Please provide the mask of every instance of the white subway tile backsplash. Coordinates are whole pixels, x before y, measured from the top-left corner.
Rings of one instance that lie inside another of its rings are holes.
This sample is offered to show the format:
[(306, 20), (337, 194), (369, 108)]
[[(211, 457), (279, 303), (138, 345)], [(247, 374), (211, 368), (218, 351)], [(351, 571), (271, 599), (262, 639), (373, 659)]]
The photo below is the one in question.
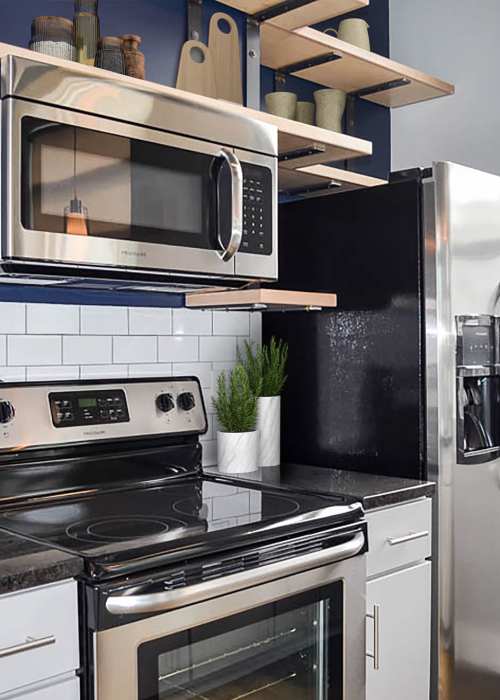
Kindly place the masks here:
[(103, 336), (65, 336), (63, 339), (63, 363), (69, 365), (96, 365), (112, 363), (112, 338)]
[(199, 341), (198, 337), (182, 336), (177, 337), (173, 336), (163, 336), (159, 338), (159, 362), (197, 362), (199, 358)]
[(173, 372), (171, 363), (155, 363), (151, 364), (133, 364), (129, 365), (129, 377), (133, 378), (150, 377), (168, 377), (172, 376)]
[(157, 361), (158, 347), (157, 337), (152, 336), (148, 337), (138, 336), (117, 336), (113, 338), (113, 362), (118, 363), (152, 363)]
[(200, 381), (202, 388), (207, 388), (211, 387), (212, 379), (212, 367), (211, 363), (173, 363), (173, 374), (179, 376), (196, 376)]
[(79, 366), (67, 366), (61, 365), (59, 366), (39, 366), (27, 367), (26, 376), (27, 381), (33, 382), (42, 381), (57, 381), (78, 380), (80, 375)]
[(123, 307), (101, 306), (81, 306), (81, 331), (82, 335), (128, 335), (128, 309)]
[[(61, 337), (56, 335), (52, 336), (32, 335), (12, 335), (7, 337), (7, 365), (14, 366), (30, 365), (34, 366), (49, 365), (60, 365), (62, 360), (61, 349)], [(0, 356), (0, 364), (2, 364)]]
[(172, 331), (172, 310), (167, 308), (129, 308), (129, 331), (131, 335), (171, 335)]
[(23, 303), (18, 303), (2, 302), (0, 305), (0, 333), (5, 334), (22, 334), (26, 333), (26, 305)]
[(105, 379), (109, 378), (114, 379), (123, 379), (128, 377), (128, 365), (113, 365), (98, 365), (80, 366), (80, 379)]
[(7, 363), (7, 339), (5, 335), (0, 335), (0, 365), (6, 365)]
[(0, 382), (22, 382), (26, 381), (26, 367), (0, 367)]
[(207, 362), (211, 361), (214, 362), (226, 361), (230, 362), (236, 359), (236, 337), (200, 337), (200, 360)]
[(80, 311), (78, 306), (47, 304), (27, 304), (26, 310), (27, 314), (27, 333), (38, 334), (79, 334), (80, 330)]
[(262, 345), (262, 313), (257, 312), (253, 312), (249, 314), (250, 318), (250, 341), (258, 346)]
[(208, 335), (212, 335), (212, 312), (208, 310), (173, 309), (173, 331), (174, 335), (190, 335), (195, 336)]
[(229, 311), (213, 311), (213, 333), (216, 337), (218, 335), (227, 336), (249, 336), (250, 330), (250, 321), (248, 312)]

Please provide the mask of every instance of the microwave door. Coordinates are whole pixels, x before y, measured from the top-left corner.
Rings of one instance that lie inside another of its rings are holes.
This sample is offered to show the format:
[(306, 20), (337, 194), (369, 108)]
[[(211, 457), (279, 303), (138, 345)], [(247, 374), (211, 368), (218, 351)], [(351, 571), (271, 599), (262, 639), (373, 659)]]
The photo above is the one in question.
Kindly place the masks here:
[(159, 131), (10, 98), (3, 101), (3, 197), (7, 205), (3, 213), (4, 257), (22, 263), (56, 264), (69, 268), (121, 269), (127, 273), (215, 275), (229, 278), (235, 275), (235, 256), (241, 241), (241, 210), (238, 205), (242, 198), (241, 167), (233, 152), (216, 145)]

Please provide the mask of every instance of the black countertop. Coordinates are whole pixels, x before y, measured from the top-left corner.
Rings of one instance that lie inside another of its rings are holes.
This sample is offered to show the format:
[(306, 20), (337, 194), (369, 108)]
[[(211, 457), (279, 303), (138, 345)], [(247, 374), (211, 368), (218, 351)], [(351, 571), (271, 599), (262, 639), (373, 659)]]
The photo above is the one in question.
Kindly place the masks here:
[(217, 466), (205, 467), (204, 473), (240, 482), (251, 483), (259, 482), (266, 485), (291, 490), (298, 490), (312, 493), (348, 496), (358, 499), (366, 510), (404, 502), (422, 497), (428, 497), (434, 494), (435, 486), (433, 482), (386, 476), (343, 470), (322, 468), (306, 465), (284, 464), (280, 466), (261, 468), (255, 472), (228, 475), (220, 473)]
[(76, 577), (83, 569), (83, 560), (76, 556), (49, 547), (5, 531), (0, 530), (0, 594), (21, 590)]

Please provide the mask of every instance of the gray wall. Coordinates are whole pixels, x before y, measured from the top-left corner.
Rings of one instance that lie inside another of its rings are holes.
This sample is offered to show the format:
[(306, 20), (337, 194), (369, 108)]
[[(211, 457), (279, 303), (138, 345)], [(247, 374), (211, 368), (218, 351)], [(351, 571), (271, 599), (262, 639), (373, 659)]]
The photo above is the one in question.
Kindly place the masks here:
[(457, 95), (393, 110), (392, 115), (392, 170), (411, 167), (430, 165), (433, 160), (450, 160), (484, 170), (500, 174), (500, 0), (491, 0), (390, 0), (390, 41), (392, 58), (455, 83)]

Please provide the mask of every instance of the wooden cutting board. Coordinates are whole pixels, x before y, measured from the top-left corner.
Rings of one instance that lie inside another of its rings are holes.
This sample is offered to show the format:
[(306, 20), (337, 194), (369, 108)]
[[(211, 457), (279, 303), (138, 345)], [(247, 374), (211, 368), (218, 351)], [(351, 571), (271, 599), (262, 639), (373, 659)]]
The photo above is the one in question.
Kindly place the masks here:
[(210, 49), (201, 41), (190, 40), (184, 43), (181, 52), (176, 87), (179, 89), (210, 97), (217, 97), (214, 67)]
[(239, 104), (243, 104), (243, 97), (239, 32), (236, 23), (232, 17), (219, 11), (211, 17), (209, 29), (209, 48), (214, 66), (217, 98), (227, 100)]

